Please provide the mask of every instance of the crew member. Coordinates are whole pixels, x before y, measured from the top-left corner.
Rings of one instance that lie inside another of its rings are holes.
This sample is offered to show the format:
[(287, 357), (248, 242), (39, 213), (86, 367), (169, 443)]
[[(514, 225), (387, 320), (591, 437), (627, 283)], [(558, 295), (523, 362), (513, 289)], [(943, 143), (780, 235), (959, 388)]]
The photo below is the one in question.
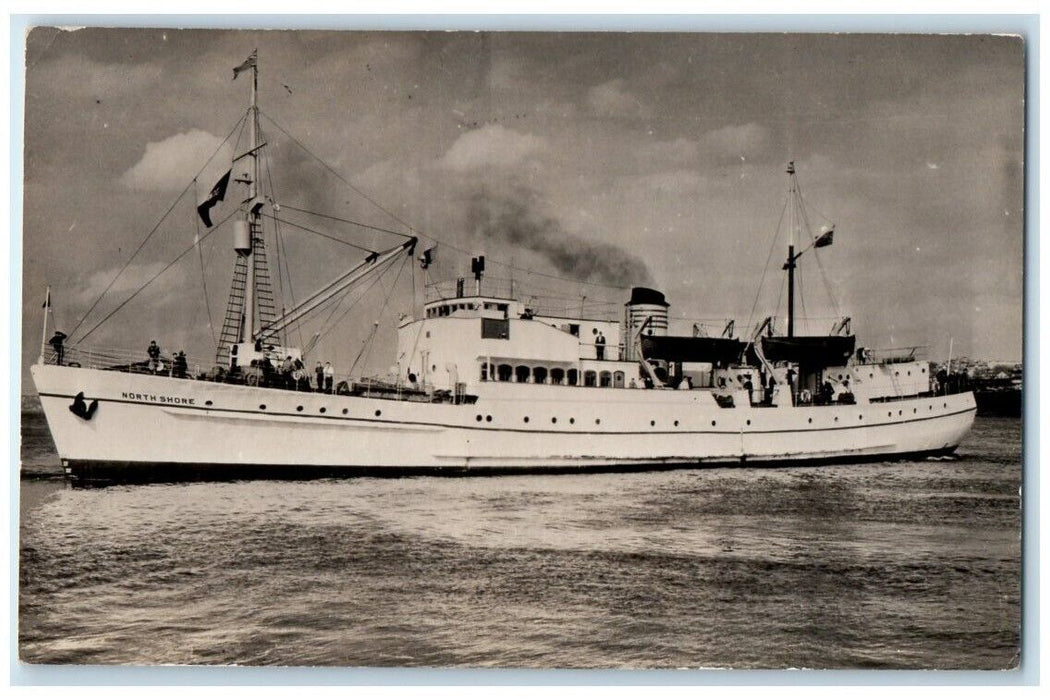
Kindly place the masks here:
[(315, 369), (316, 385), (316, 392), (322, 392), (324, 388), (324, 370), (323, 366), (321, 362), (317, 362)]
[(67, 337), (67, 335), (60, 331), (56, 331), (52, 338), (48, 341), (56, 353), (56, 362), (59, 366), (63, 364), (64, 356), (64, 341)]
[(334, 369), (330, 362), (326, 362), (323, 369), (325, 393), (330, 395), (332, 392), (334, 380)]
[(161, 351), (155, 340), (151, 340), (150, 344), (147, 349), (147, 353), (149, 358), (149, 370), (154, 373), (160, 368), (160, 362), (159, 360)]
[(603, 334), (599, 331), (595, 340), (596, 360), (604, 360), (604, 355), (606, 340)]

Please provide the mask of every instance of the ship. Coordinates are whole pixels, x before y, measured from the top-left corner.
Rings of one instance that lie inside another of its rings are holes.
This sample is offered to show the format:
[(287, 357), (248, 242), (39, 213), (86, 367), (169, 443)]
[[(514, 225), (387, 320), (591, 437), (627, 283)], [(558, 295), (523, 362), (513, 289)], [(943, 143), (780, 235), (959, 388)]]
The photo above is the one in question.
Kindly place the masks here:
[[(832, 243), (833, 228), (804, 240), (794, 225), (785, 266), (789, 289), (787, 325), (781, 334), (773, 317), (738, 337), (731, 321), (718, 334), (695, 326), (692, 333), (674, 333), (665, 293), (650, 286), (635, 286), (617, 311), (603, 314), (537, 308), (508, 289), (488, 282), (484, 254), (471, 259), (471, 274), (431, 286), (421, 304), (398, 317), (394, 376), (365, 378), (311, 370), (310, 348), (292, 347), (286, 331), (354, 286), (401, 260), (426, 273), (433, 249), (418, 250), (419, 236), (406, 234), (394, 245), (348, 262), (345, 271), (291, 307), (275, 302), (265, 258), (264, 217), (281, 206), (273, 192), (263, 192), (260, 163), (257, 54), (234, 71), (250, 74), (249, 145), (197, 210), (205, 222), (232, 182), (245, 192), (232, 223), (234, 267), (223, 330), (212, 364), (151, 350), (146, 356), (91, 347), (85, 340), (50, 334), (46, 312), (39, 358), (30, 370), (65, 473), (76, 483), (256, 478), (553, 473), (763, 465), (830, 464), (939, 457), (952, 454), (972, 426), (976, 408), (972, 391), (951, 391), (931, 376), (930, 363), (914, 354), (858, 348), (847, 318), (824, 333), (796, 333), (794, 274), (802, 256)], [(793, 163), (788, 169), (791, 194), (801, 202)]]

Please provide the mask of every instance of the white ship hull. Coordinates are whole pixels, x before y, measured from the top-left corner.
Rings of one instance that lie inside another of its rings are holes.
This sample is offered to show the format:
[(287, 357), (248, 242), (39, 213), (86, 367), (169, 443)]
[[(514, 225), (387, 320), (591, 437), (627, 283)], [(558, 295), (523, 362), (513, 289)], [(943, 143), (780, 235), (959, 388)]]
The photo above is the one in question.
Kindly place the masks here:
[[(703, 391), (663, 391), (492, 383), (479, 387), (477, 402), (459, 405), (299, 392), (52, 365), (34, 365), (32, 372), (59, 455), (68, 472), (76, 478), (137, 479), (257, 477), (304, 477), (350, 473), (379, 474), (597, 470), (671, 467), (684, 465), (864, 461), (951, 453), (970, 429), (976, 410), (972, 393), (904, 399), (860, 405), (719, 408), (710, 406), (710, 396)], [(88, 420), (68, 410), (79, 392), (99, 406)]]

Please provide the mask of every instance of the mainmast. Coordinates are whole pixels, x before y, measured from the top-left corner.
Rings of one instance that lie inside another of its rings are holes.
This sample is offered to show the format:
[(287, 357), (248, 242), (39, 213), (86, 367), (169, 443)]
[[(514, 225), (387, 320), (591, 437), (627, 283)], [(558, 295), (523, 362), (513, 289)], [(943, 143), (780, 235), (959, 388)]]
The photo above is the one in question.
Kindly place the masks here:
[(798, 256), (795, 255), (797, 215), (797, 177), (793, 161), (790, 161), (786, 171), (789, 175), (790, 180), (789, 193), (790, 202), (789, 221), (789, 243), (787, 260), (784, 266), (788, 273), (788, 301), (787, 334), (789, 338), (794, 336), (794, 272), (797, 266)]
[(248, 176), (248, 197), (245, 204), (245, 220), (247, 224), (249, 236), (248, 246), (246, 254), (247, 271), (244, 300), (243, 319), (240, 342), (250, 342), (254, 341), (256, 280), (255, 267), (255, 241), (260, 232), (260, 207), (256, 204), (258, 197), (259, 166), (258, 111), (257, 99), (258, 85), (257, 52), (253, 51), (250, 61), (251, 79), (249, 114), (250, 134), (250, 147), (247, 155), (251, 160), (251, 166)]

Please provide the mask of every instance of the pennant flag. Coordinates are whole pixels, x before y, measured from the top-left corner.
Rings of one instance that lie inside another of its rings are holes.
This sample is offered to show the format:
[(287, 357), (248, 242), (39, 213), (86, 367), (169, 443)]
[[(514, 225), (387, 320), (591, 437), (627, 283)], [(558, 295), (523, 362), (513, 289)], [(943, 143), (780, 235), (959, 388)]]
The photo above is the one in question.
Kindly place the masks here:
[(834, 228), (833, 227), (820, 235), (814, 242), (814, 248), (819, 248), (829, 246), (833, 243)]
[(257, 55), (257, 50), (253, 50), (252, 54), (241, 64), (233, 69), (233, 80), (236, 80), (237, 76), (242, 72), (248, 70), (256, 65)]
[(210, 228), (213, 225), (210, 216), (210, 211), (216, 204), (224, 199), (232, 171), (232, 169), (224, 174), (212, 189), (208, 198), (199, 204), (197, 208), (198, 213), (206, 226)]
[(41, 308), (50, 309), (51, 307), (51, 299), (50, 288), (47, 291), (45, 302)]

